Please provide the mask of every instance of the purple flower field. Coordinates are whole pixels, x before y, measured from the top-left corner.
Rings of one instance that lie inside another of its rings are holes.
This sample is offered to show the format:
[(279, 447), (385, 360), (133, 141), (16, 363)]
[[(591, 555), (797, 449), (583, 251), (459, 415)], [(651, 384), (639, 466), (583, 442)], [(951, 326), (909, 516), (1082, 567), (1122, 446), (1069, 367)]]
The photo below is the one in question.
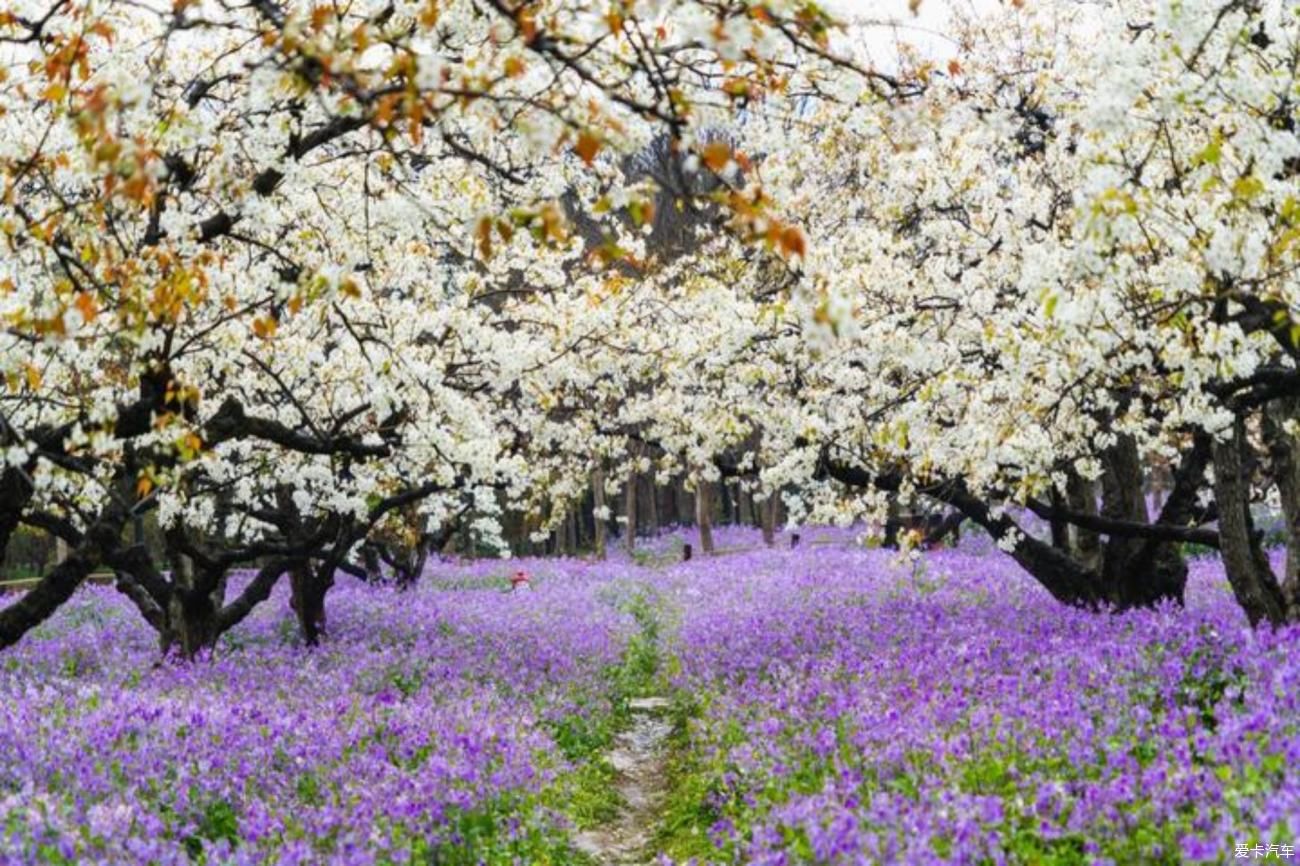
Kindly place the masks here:
[(1187, 608), (1098, 616), (1061, 607), (997, 553), (939, 551), (914, 562), (850, 546), (837, 532), (807, 533), (799, 549), (762, 549), (749, 531), (727, 530), (718, 544), (746, 549), (678, 565), (529, 560), (535, 591), (505, 593), (515, 562), (439, 563), (414, 590), (399, 592), (342, 579), (329, 600), (329, 639), (315, 651), (301, 648), (281, 594), (224, 639), (213, 659), (160, 665), (152, 633), (111, 589), (89, 588), (0, 660), (0, 864), (490, 864), (591, 862), (570, 843), (577, 829), (609, 815), (611, 774), (601, 757), (632, 693), (662, 693), (672, 699), (674, 730), (664, 757), (665, 793), (648, 862), (782, 864), (809, 863), (1217, 863), (1233, 859), (1238, 846), (1300, 844), (1300, 631), (1249, 630), (1214, 561), (1194, 561)]

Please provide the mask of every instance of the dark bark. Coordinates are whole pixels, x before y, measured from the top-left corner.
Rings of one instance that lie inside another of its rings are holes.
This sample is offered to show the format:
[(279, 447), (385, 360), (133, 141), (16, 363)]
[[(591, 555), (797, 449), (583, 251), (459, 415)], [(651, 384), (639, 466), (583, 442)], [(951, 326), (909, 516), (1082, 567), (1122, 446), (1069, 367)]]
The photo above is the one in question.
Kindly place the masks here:
[(325, 599), (328, 589), (319, 578), (319, 567), (315, 569), (308, 563), (299, 563), (290, 570), (291, 594), (291, 606), (298, 620), (301, 635), (307, 646), (317, 646), (325, 633), (326, 623)]
[[(1101, 567), (1101, 537), (1095, 530), (1077, 522), (1072, 524), (1066, 520), (1070, 527), (1070, 553), (1083, 567), (1096, 569)], [(1071, 510), (1088, 518), (1097, 518), (1097, 495), (1096, 482), (1086, 479), (1077, 472), (1071, 471), (1066, 477), (1065, 499)]]
[(591, 484), (593, 499), (594, 523), (594, 542), (595, 554), (598, 559), (605, 560), (607, 553), (607, 522), (603, 514), (606, 507), (605, 482), (605, 472), (601, 469), (595, 469), (591, 477)]
[(1218, 507), (1222, 557), (1229, 582), (1239, 603), (1253, 626), (1263, 622), (1279, 624), (1286, 620), (1286, 605), (1280, 587), (1255, 534), (1250, 509), (1250, 481), (1246, 469), (1246, 451), (1248, 447), (1244, 421), (1238, 416), (1228, 440), (1215, 440), (1212, 446), (1215, 475), (1214, 489)]
[(736, 489), (735, 497), (737, 505), (736, 514), (736, 521), (738, 525), (753, 525), (754, 521), (753, 506), (753, 501), (752, 496), (749, 492), (738, 485)]
[(625, 519), (624, 534), (624, 545), (629, 554), (635, 551), (637, 527), (637, 498), (638, 474), (633, 470), (628, 477), (624, 492), (624, 515)]
[(1285, 568), (1281, 585), (1288, 621), (1300, 621), (1300, 439), (1285, 430), (1286, 423), (1300, 418), (1300, 398), (1277, 400), (1266, 408), (1262, 430), (1269, 450), (1273, 479), (1278, 489), (1284, 524), (1283, 535), (1287, 551)]
[[(1049, 518), (1052, 545), (1063, 552), (1072, 553), (1071, 526), (1057, 514)], [(1059, 511), (1064, 510), (1065, 506), (1061, 495), (1058, 491), (1052, 490), (1052, 502), (1053, 508)]]
[(713, 514), (713, 499), (712, 495), (714, 482), (700, 480), (696, 486), (696, 521), (699, 532), (701, 552), (707, 555), (713, 554), (715, 550), (712, 528)]
[(243, 621), (257, 605), (268, 599), (275, 585), (293, 564), (290, 560), (276, 559), (264, 565), (236, 599), (222, 608), (218, 616), (217, 635), (223, 634)]
[(108, 553), (117, 546), (128, 516), (128, 508), (115, 494), (104, 508), (99, 517), (65, 559), (46, 574), (37, 584), (16, 602), (0, 610), (0, 649), (13, 645), (29, 631), (45, 620), (70, 598), (88, 574), (103, 561)]
[(647, 534), (654, 535), (658, 533), (660, 526), (660, 520), (658, 512), (657, 495), (657, 489), (654, 475), (650, 474), (643, 478), (644, 504), (638, 508), (638, 513), (644, 515), (644, 522)]
[(774, 492), (761, 502), (761, 511), (762, 535), (764, 543), (769, 547), (775, 544), (777, 513), (777, 494)]
[(1017, 540), (1009, 555), (1042, 584), (1054, 598), (1066, 604), (1096, 609), (1105, 606), (1109, 600), (1098, 574), (1051, 545), (1027, 534), (1008, 515), (995, 516), (987, 505), (955, 484), (944, 492), (943, 501), (960, 511), (967, 518), (980, 525), (996, 540), (1001, 541), (1009, 536)]
[[(1150, 606), (1166, 601), (1183, 602), (1187, 573), (1186, 563), (1177, 548), (1167, 541), (1152, 546), (1147, 539), (1115, 535), (1108, 538), (1102, 554), (1102, 578), (1113, 604), (1120, 609)], [(1107, 451), (1104, 462), (1102, 516), (1110, 519), (1148, 525), (1150, 520), (1145, 500), (1144, 476), (1135, 441), (1130, 436), (1122, 436), (1117, 444)]]
[(899, 545), (899, 535), (901, 519), (901, 510), (896, 496), (891, 495), (888, 499), (882, 545), (889, 549), (897, 549)]

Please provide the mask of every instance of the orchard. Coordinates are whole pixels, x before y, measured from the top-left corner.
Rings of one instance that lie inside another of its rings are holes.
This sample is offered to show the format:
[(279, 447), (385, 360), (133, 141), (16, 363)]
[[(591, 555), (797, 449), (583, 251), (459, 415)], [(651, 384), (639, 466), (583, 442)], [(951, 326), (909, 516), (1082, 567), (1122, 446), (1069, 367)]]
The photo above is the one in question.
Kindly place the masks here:
[(811, 0), (364, 0), (311, 4), (288, 0), (21, 0), (0, 9), (0, 864), (1176, 864), (1293, 857), (1300, 842), (1300, 667), (1300, 9), (1262, 0), (1028, 0), (819, 5)]

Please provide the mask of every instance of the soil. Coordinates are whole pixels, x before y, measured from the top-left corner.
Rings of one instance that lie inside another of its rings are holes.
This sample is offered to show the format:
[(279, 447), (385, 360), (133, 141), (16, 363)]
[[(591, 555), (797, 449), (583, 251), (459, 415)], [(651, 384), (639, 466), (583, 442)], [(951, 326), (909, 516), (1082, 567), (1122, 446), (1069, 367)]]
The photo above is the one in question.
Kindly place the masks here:
[(588, 854), (601, 866), (649, 866), (655, 859), (651, 848), (654, 832), (659, 823), (667, 792), (666, 742), (671, 732), (671, 724), (666, 715), (671, 703), (663, 697), (649, 697), (630, 700), (631, 725), (617, 735), (614, 746), (607, 756), (617, 774), (615, 786), (623, 805), (615, 819), (603, 825), (579, 833), (575, 841), (578, 848)]

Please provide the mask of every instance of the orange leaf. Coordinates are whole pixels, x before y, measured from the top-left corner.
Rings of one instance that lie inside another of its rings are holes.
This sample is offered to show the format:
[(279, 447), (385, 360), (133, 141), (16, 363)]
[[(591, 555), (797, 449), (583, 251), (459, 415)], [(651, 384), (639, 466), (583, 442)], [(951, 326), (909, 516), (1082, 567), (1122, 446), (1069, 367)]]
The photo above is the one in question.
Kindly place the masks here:
[(601, 148), (602, 142), (598, 137), (587, 130), (582, 130), (574, 147), (575, 152), (589, 167), (593, 162), (595, 157)]
[(535, 10), (531, 6), (522, 8), (517, 14), (517, 22), (526, 43), (531, 44), (536, 38), (538, 34), (538, 30), (535, 18)]
[(947, 69), (950, 75), (954, 77), (961, 74), (962, 68), (959, 62), (954, 58), (949, 61)]
[(94, 298), (88, 292), (80, 292), (73, 303), (80, 313), (84, 322), (89, 323), (95, 319), (99, 311), (98, 306)]
[(438, 22), (440, 15), (439, 5), (437, 0), (432, 0), (424, 6), (419, 16), (420, 24), (426, 29), (432, 29)]
[(806, 250), (806, 241), (800, 229), (794, 226), (787, 226), (781, 233), (778, 242), (785, 256), (795, 256), (804, 257)]
[(706, 166), (714, 172), (720, 172), (731, 159), (732, 151), (730, 145), (723, 141), (714, 141), (705, 145), (701, 152), (701, 157)]
[(493, 223), (491, 217), (482, 217), (477, 224), (476, 233), (480, 253), (484, 259), (490, 259), (493, 253), (492, 232)]
[(254, 333), (259, 339), (268, 339), (275, 334), (279, 324), (273, 316), (268, 315), (266, 316), (258, 317), (254, 319), (252, 325)]

